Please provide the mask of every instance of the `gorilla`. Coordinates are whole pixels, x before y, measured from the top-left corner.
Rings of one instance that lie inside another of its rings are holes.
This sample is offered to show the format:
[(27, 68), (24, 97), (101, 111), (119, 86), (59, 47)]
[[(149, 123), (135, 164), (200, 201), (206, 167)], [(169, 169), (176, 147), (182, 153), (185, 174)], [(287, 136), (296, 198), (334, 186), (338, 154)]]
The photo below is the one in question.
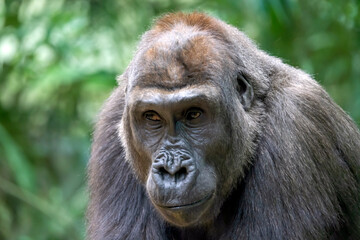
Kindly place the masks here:
[(237, 29), (202, 13), (173, 13), (160, 17), (150, 30), (143, 35), (133, 59), (125, 71), (118, 79), (118, 86), (106, 102), (100, 114), (94, 134), (88, 175), (90, 200), (87, 212), (87, 238), (92, 240), (105, 239), (149, 239), (153, 240), (182, 239), (359, 239), (360, 233), (360, 132), (351, 119), (310, 76), (298, 69), (292, 67), (258, 49), (252, 41)]

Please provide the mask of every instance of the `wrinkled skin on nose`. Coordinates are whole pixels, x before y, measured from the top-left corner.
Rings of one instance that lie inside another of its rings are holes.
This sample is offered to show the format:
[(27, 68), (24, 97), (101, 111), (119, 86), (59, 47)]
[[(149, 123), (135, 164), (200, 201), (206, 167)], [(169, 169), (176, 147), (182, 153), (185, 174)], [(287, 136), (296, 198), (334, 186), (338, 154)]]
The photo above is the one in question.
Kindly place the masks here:
[(154, 162), (152, 166), (152, 173), (153, 179), (157, 186), (161, 188), (165, 188), (171, 184), (175, 189), (177, 185), (189, 184), (194, 180), (196, 167), (194, 162), (189, 153), (187, 153), (184, 151), (169, 151), (163, 150), (155, 157)]

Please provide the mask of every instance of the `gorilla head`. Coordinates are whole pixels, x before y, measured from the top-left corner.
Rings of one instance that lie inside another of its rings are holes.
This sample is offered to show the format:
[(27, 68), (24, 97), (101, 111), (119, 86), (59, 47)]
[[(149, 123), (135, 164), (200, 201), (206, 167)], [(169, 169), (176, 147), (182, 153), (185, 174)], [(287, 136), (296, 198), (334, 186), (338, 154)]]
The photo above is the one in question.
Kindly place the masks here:
[(139, 178), (144, 184), (152, 202), (159, 212), (170, 222), (179, 226), (198, 225), (212, 220), (219, 213), (221, 205), (242, 175), (250, 155), (256, 125), (246, 110), (250, 108), (253, 98), (253, 91), (243, 74), (243, 65), (222, 37), (221, 32), (217, 32), (218, 36), (198, 29), (194, 26), (179, 25), (167, 31), (156, 30), (146, 34), (143, 40), (149, 43), (139, 50), (131, 66), (135, 66), (127, 78), (126, 100), (124, 113), (121, 123), (120, 135), (127, 151), (127, 156)]

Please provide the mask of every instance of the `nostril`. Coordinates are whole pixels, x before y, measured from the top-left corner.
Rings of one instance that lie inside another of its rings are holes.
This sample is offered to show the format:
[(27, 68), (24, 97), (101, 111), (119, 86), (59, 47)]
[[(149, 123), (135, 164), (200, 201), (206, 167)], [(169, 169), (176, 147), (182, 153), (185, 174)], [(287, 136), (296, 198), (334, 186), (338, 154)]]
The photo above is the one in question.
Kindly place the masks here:
[(187, 173), (187, 169), (185, 167), (181, 167), (175, 174), (175, 180), (176, 182), (183, 181), (186, 177)]
[(158, 170), (161, 175), (168, 174), (169, 174), (167, 170), (166, 172), (166, 169), (164, 167), (160, 167), (159, 170)]

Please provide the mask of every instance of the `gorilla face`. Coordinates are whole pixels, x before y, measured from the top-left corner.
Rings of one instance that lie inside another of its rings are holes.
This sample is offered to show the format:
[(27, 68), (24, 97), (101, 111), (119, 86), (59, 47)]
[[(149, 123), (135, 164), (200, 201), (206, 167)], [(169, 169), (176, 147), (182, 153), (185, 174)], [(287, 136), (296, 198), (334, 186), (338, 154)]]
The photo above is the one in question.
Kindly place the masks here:
[[(220, 210), (221, 205), (233, 186), (241, 171), (231, 155), (230, 126), (225, 104), (224, 91), (234, 94), (231, 87), (234, 83), (234, 79), (228, 79), (228, 84), (222, 79), (217, 68), (226, 69), (218, 58), (220, 50), (199, 43), (215, 41), (209, 37), (201, 35), (186, 38), (176, 35), (176, 31), (168, 33), (144, 51), (138, 59), (143, 68), (135, 74), (130, 81), (127, 93), (127, 110), (123, 116), (122, 134), (128, 136), (132, 144), (128, 144), (127, 148), (135, 169), (145, 185), (149, 196), (156, 209), (170, 222), (179, 226), (185, 226), (202, 224), (214, 218)], [(240, 98), (249, 93), (250, 88), (243, 88), (241, 94), (235, 95)], [(225, 83), (226, 87), (220, 85)]]
[(135, 89), (131, 94), (131, 127), (139, 156), (150, 163), (147, 170), (146, 189), (153, 204), (168, 221), (179, 226), (185, 226), (201, 223), (213, 216), (218, 195), (226, 189), (218, 189), (217, 182), (219, 178), (215, 163), (225, 163), (229, 141), (221, 114), (219, 102), (220, 97), (216, 88), (209, 86), (193, 86), (170, 91), (145, 88)]

